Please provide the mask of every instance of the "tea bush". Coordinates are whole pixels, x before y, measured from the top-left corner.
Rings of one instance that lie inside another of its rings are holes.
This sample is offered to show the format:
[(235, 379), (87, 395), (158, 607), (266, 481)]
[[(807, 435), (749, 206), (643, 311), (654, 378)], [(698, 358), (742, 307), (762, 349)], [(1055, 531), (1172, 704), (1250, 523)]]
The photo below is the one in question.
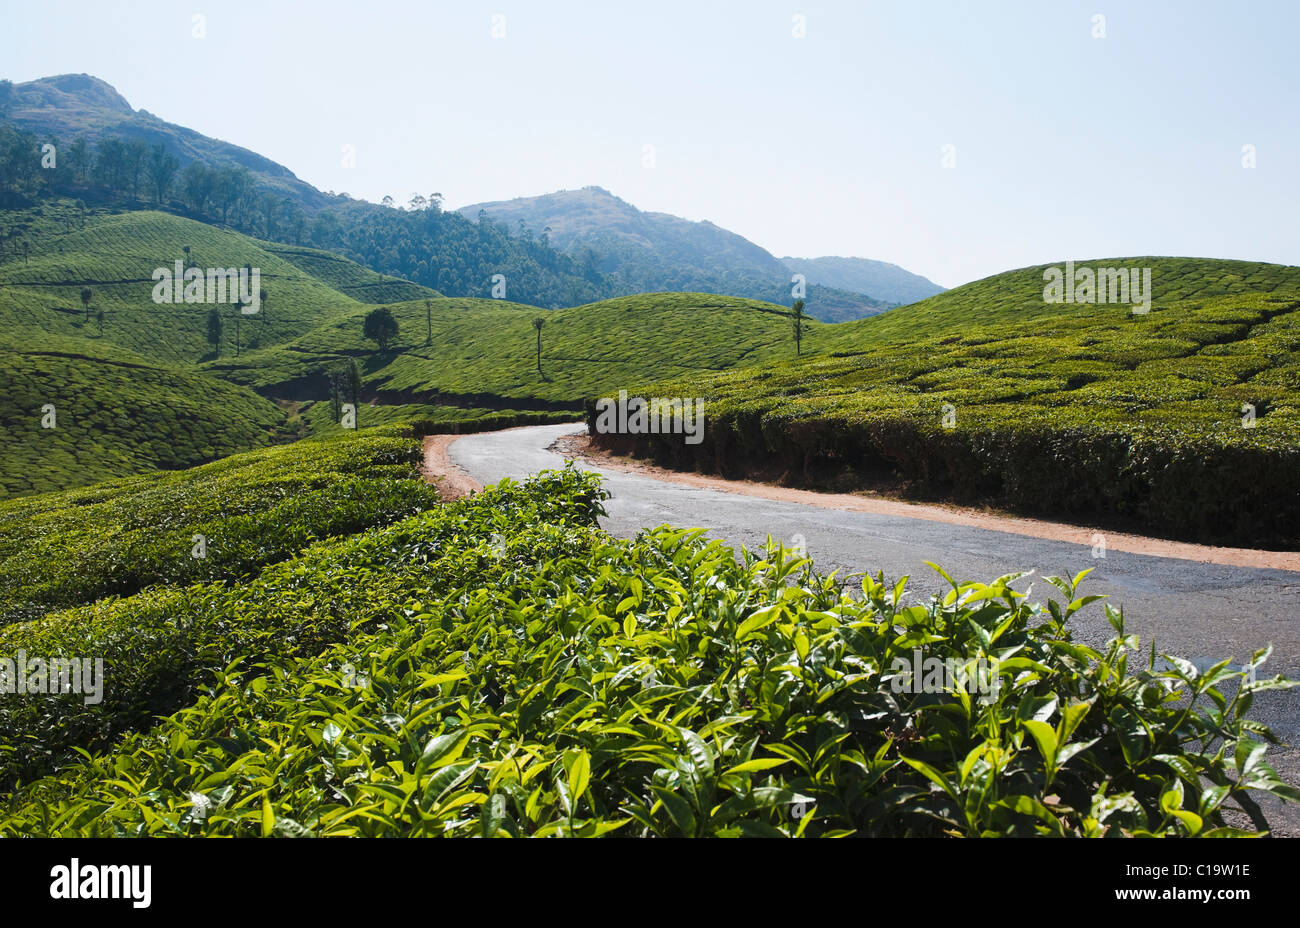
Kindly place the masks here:
[[(87, 603), (111, 594), (130, 594), (152, 584), (181, 584), (242, 576), (291, 555), (322, 538), (353, 533), (437, 506), (437, 492), (418, 479), (416, 464), (422, 458), (419, 442), (374, 430), (338, 440), (280, 446), (229, 457), (191, 470), (138, 476), (81, 489), (0, 502), (0, 624), (33, 619), (55, 608)], [(203, 557), (194, 556), (196, 534), (204, 537)]]
[[(154, 718), (188, 705), (222, 668), (239, 661), (263, 661), (282, 655), (311, 655), (385, 619), (412, 588), (445, 595), (460, 588), (493, 584), (497, 561), (482, 557), (481, 541), (535, 522), (556, 528), (593, 525), (599, 508), (595, 484), (571, 478), (561, 480), (538, 479), (525, 488), (502, 486), (380, 529), (314, 545), (290, 560), (268, 567), (252, 580), (198, 584), (185, 588), (155, 587), (125, 599), (111, 598), (0, 629), (0, 656), (102, 657), (106, 682), (102, 703), (87, 704), (79, 694), (0, 699), (0, 786), (42, 774), (67, 761), (78, 748), (103, 749), (125, 731), (152, 724)], [(318, 442), (318, 450), (348, 457), (347, 451)], [(532, 558), (543, 564), (550, 549), (539, 545)], [(375, 451), (362, 448), (350, 452), (363, 459)]]
[[(1021, 512), (1084, 519), (1206, 543), (1300, 548), (1300, 274), (1293, 269), (1248, 265), (1232, 296), (1201, 296), (1194, 302), (1170, 300), (1158, 290), (1149, 315), (1133, 315), (1128, 306), (1043, 306), (1040, 275), (1031, 300), (1025, 271), (1001, 276), (1004, 306), (986, 281), (968, 287), (992, 301), (983, 325), (963, 288), (835, 330), (836, 343), (855, 352), (674, 380), (631, 391), (633, 395), (701, 397), (707, 402), (703, 442), (688, 446), (678, 434), (645, 434), (631, 440), (634, 451), (669, 466), (740, 476), (756, 472), (806, 486), (853, 490), (891, 480), (915, 495), (991, 503)], [(588, 401), (587, 419), (595, 440), (613, 447), (626, 444), (595, 433), (595, 403)], [(908, 318), (916, 328), (907, 342), (892, 333)], [(1166, 260), (1174, 269), (1198, 262)], [(1023, 307), (1027, 322), (1007, 314)]]
[[(621, 542), (591, 527), (602, 497), (594, 478), (568, 469), (519, 487), (507, 483), (470, 500), (341, 542), (327, 542), (293, 564), (270, 568), (249, 592), (214, 600), (212, 628), (223, 653), (198, 699), (154, 726), (14, 792), (0, 815), (0, 835), (460, 836), (1235, 835), (1267, 827), (1251, 793), (1300, 798), (1263, 760), (1270, 731), (1245, 717), (1256, 693), (1292, 684), (1256, 675), (1268, 652), (1253, 655), (1245, 672), (1222, 663), (1202, 673), (1181, 659), (1143, 661), (1119, 611), (1106, 608), (1116, 636), (1100, 651), (1072, 641), (1069, 619), (1096, 599), (1079, 593), (1080, 577), (1052, 581), (1060, 598), (1032, 604), (1012, 574), (987, 583), (954, 583), (945, 597), (909, 603), (905, 583), (868, 578), (853, 592), (776, 546), (756, 555), (667, 526)], [(958, 667), (989, 661), (997, 682), (983, 697), (964, 688), (899, 685), (916, 651)], [(323, 649), (267, 645), (322, 619), (339, 632)], [(323, 595), (322, 586), (353, 597), (344, 609)]]

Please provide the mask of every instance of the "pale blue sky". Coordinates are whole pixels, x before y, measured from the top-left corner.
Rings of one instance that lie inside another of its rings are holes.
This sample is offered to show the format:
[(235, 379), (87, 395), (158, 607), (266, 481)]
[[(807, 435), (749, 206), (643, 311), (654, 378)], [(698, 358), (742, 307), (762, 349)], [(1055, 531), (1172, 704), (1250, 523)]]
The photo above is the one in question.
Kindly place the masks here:
[[(450, 207), (597, 183), (643, 209), (714, 221), (783, 256), (852, 255), (888, 260), (950, 286), (1014, 267), (1056, 260), (1152, 254), (1195, 255), (1300, 263), (1300, 55), (1300, 3), (1294, 2), (929, 2), (531, 2), (217, 2), (0, 0), (0, 76), (19, 81), (66, 72), (88, 72), (113, 84), (136, 108), (263, 153), (317, 186), (372, 200), (441, 191)], [(356, 145), (357, 167), (341, 167), (341, 148)], [(1241, 167), (1244, 144), (1256, 146), (1257, 168)], [(206, 15), (206, 38), (191, 36), (195, 13)], [(792, 37), (793, 15), (806, 16), (806, 38)], [(1091, 37), (1096, 13), (1106, 16), (1106, 38)], [(956, 147), (956, 168), (940, 166), (946, 144)], [(492, 38), (492, 15), (505, 16), (505, 37)], [(644, 145), (654, 145), (654, 167), (643, 166)]]

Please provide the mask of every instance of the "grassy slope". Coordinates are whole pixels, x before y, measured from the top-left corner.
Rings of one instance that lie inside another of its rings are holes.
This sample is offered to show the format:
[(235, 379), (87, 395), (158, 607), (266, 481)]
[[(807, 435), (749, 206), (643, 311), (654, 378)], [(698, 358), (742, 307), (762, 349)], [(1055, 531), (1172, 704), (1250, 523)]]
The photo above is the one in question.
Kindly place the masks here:
[[(206, 368), (224, 377), (276, 393), (278, 385), (307, 376), (343, 356), (358, 356), (366, 387), (372, 390), (407, 391), (426, 399), (439, 392), (469, 396), (489, 396), (502, 407), (575, 406), (588, 394), (625, 388), (666, 373), (711, 371), (791, 355), (790, 321), (782, 307), (744, 299), (706, 294), (668, 293), (618, 298), (568, 309), (545, 312), (518, 304), (486, 299), (435, 299), (430, 302), (433, 320), (432, 348), (423, 347), (429, 326), (423, 300), (390, 306), (400, 325), (400, 337), (389, 353), (381, 355), (361, 334), (364, 309), (357, 310), (283, 346), (209, 363)], [(544, 319), (541, 376), (536, 371), (536, 335), (531, 321), (539, 315)], [(827, 327), (812, 321), (807, 345), (815, 344)]]
[[(261, 269), (261, 286), (269, 292), (263, 314), (240, 318), (242, 344), (281, 344), (333, 318), (367, 310), (365, 300), (410, 299), (437, 293), (406, 282), (387, 279), (334, 254), (255, 241), (238, 234), (163, 213), (145, 212), (90, 216), (83, 227), (71, 206), (52, 204), (42, 209), (4, 215), (27, 225), (28, 255), (10, 247), (0, 258), (0, 387), (8, 400), (0, 408), (0, 497), (71, 487), (151, 469), (185, 467), (266, 444), (285, 423), (283, 411), (251, 390), (207, 375), (197, 364), (212, 349), (206, 340), (209, 305), (162, 305), (152, 302), (154, 268), (172, 265), (188, 244), (192, 261), (203, 267), (251, 265)], [(224, 305), (227, 353), (233, 352), (235, 309)], [(56, 406), (57, 428), (41, 429), (41, 406)], [(78, 295), (84, 286), (93, 290), (89, 322)], [(102, 334), (95, 313), (101, 308), (106, 312)]]
[[(883, 466), (945, 492), (990, 496), (1014, 507), (1044, 512), (1061, 503), (1080, 513), (1099, 506), (1142, 518), (1155, 518), (1147, 503), (1118, 498), (1131, 491), (1116, 479), (1113, 498), (1098, 504), (1108, 491), (1090, 486), (1070, 501), (1074, 486), (1051, 468), (1065, 450), (1031, 452), (1041, 471), (1029, 477), (1030, 461), (1009, 461), (1012, 434), (1062, 437), (1085, 431), (1116, 436), (1107, 455), (1122, 454), (1130, 439), (1141, 438), (1189, 460), (1211, 446), (1250, 456), (1250, 471), (1239, 478), (1260, 494), (1297, 454), (1300, 439), (1300, 268), (1198, 259), (1138, 258), (1088, 262), (1088, 266), (1152, 266), (1154, 297), (1150, 313), (1136, 316), (1127, 305), (1053, 305), (1042, 302), (1042, 267), (1020, 270), (974, 283), (874, 318), (833, 328), (820, 343), (835, 355), (659, 384), (646, 390), (673, 396), (696, 391), (709, 398), (712, 426), (741, 437), (749, 457), (779, 461), (799, 480), (821, 465), (845, 467), (837, 479), (850, 484), (863, 468)], [(1187, 498), (1167, 506), (1197, 524), (1191, 533), (1204, 538), (1250, 538), (1250, 525), (1215, 523), (1214, 506)], [(726, 450), (710, 440), (679, 463), (726, 468)], [(1159, 467), (1143, 459), (1107, 463), (1148, 483)], [(1225, 473), (1216, 486), (1196, 487), (1205, 498), (1235, 494), (1234, 478)], [(1273, 519), (1254, 536), (1274, 543), (1295, 533)], [(1296, 504), (1294, 485), (1279, 487), (1278, 512)], [(1256, 426), (1245, 430), (1241, 422), (1243, 403), (1256, 406)], [(945, 403), (957, 420), (947, 439), (940, 430)], [(919, 443), (910, 448), (892, 430), (905, 432)], [(974, 447), (951, 444), (964, 435)], [(1130, 490), (1140, 496), (1150, 488), (1145, 484)]]
[[(84, 286), (93, 289), (92, 307), (107, 312), (102, 339), (155, 359), (184, 364), (195, 364), (212, 350), (206, 339), (208, 304), (157, 305), (152, 299), (154, 269), (173, 266), (188, 244), (192, 262), (203, 268), (251, 265), (261, 270), (261, 286), (269, 292), (264, 314), (242, 318), (240, 327), (243, 346), (280, 344), (365, 305), (366, 300), (384, 301), (437, 295), (435, 291), (380, 276), (338, 256), (312, 250), (262, 242), (212, 226), (163, 213), (148, 211), (92, 216), (83, 229), (68, 227), (69, 208), (49, 207), (43, 217), (33, 212), (7, 215), (12, 219), (25, 218), (30, 225), (31, 252), (25, 259), (9, 250), (0, 261), (0, 324), (12, 331), (39, 329), (56, 334), (101, 339), (96, 321), (85, 322), (78, 293)], [(227, 305), (224, 353), (233, 354), (235, 311)]]
[[(335, 441), (310, 441), (236, 454), (202, 466), (170, 473), (133, 476), (82, 488), (0, 501), (0, 625), (35, 618), (56, 607), (85, 604), (110, 594), (131, 594), (151, 584), (234, 578), (298, 551), (317, 539), (348, 533), (437, 504), (437, 492), (412, 478), (421, 455), (417, 441), (370, 431)], [(194, 534), (205, 537), (201, 558), (194, 553)]]
[[(201, 376), (193, 372), (90, 340), (42, 334), (24, 334), (19, 341), (10, 335), (0, 336), (0, 423), (0, 497), (76, 486), (151, 469), (186, 467), (269, 443), (285, 419), (279, 408), (248, 389)], [(53, 428), (43, 428), (45, 406), (54, 406)]]

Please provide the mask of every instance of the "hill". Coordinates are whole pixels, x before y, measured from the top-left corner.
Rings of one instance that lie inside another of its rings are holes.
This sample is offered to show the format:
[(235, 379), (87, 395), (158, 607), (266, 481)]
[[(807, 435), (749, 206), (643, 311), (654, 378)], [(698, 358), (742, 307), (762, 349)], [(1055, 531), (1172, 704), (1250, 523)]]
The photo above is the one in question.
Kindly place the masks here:
[[(665, 293), (623, 297), (540, 314), (536, 308), (497, 300), (431, 299), (389, 305), (399, 327), (399, 337), (386, 353), (362, 337), (363, 309), (354, 310), (286, 344), (204, 363), (206, 371), (273, 396), (300, 400), (323, 395), (325, 370), (344, 358), (357, 358), (363, 375), (364, 397), (388, 403), (423, 403), (523, 410), (580, 410), (584, 396), (626, 388), (669, 371), (688, 373), (718, 370), (794, 354), (790, 317), (784, 307), (734, 297), (694, 293)], [(829, 327), (807, 321), (806, 349), (812, 351)], [(540, 374), (537, 369), (537, 318), (543, 319)]]
[(836, 289), (870, 294), (878, 299), (901, 305), (916, 302), (942, 292), (944, 288), (923, 277), (890, 263), (855, 257), (833, 257), (801, 258), (785, 257), (780, 260), (790, 272), (804, 274), (808, 282)]
[[(787, 305), (791, 304), (791, 273), (784, 263), (754, 243), (709, 221), (696, 222), (663, 213), (642, 211), (598, 186), (537, 196), (476, 204), (458, 210), (469, 219), (483, 216), (522, 237), (537, 236), (607, 275), (620, 292), (697, 291), (736, 295)], [(860, 318), (884, 311), (894, 304), (870, 294), (829, 286), (813, 286), (806, 297), (807, 310), (813, 317), (830, 322)]]
[(1150, 311), (1136, 314), (1130, 305), (1044, 303), (1044, 267), (1021, 269), (970, 284), (875, 318), (832, 327), (820, 341), (824, 356), (641, 387), (654, 395), (699, 395), (709, 401), (707, 435), (702, 445), (682, 446), (667, 436), (644, 436), (638, 447), (670, 464), (728, 473), (776, 473), (789, 482), (840, 488), (884, 487), (930, 498), (952, 498), (1219, 544), (1300, 548), (1300, 486), (1293, 477), (1300, 465), (1300, 267), (1185, 258), (1128, 258), (1080, 262), (1080, 267), (1147, 267), (1153, 272)]
[(26, 333), (19, 341), (9, 334), (0, 337), (0, 415), (0, 498), (83, 485), (112, 476), (123, 476), (147, 470), (188, 467), (283, 439), (284, 414), (272, 403), (249, 390), (88, 339)]
[[(35, 209), (1, 214), (11, 228), (21, 229), (25, 248), (20, 251), (12, 245), (0, 255), (0, 321), (11, 334), (37, 331), (66, 336), (84, 336), (123, 347), (160, 361), (195, 363), (213, 350), (206, 337), (210, 304), (155, 303), (153, 273), (160, 268), (173, 272), (178, 259), (201, 269), (250, 266), (259, 269), (261, 288), (267, 291), (266, 303), (256, 315), (244, 316), (228, 304), (221, 306), (228, 330), (221, 351), (233, 353), (237, 326), (241, 340), (240, 350), (285, 342), (335, 317), (373, 302), (441, 296), (435, 291), (379, 275), (338, 256), (325, 252), (258, 241), (233, 231), (156, 211), (83, 214), (73, 207), (48, 204)], [(83, 288), (93, 291), (89, 313), (79, 299)], [(105, 316), (101, 334), (96, 313), (101, 309)]]
[[(27, 407), (36, 400), (36, 373), (48, 380), (43, 392), (64, 405), (75, 395), (81, 417), (100, 403), (143, 421), (94, 436), (70, 428), (34, 444), (26, 405), (0, 448), (0, 484), (8, 495), (73, 486), (148, 469), (187, 466), (270, 441), (339, 430), (332, 373), (355, 358), (361, 377), (360, 425), (418, 421), (427, 429), (461, 429), (573, 418), (591, 392), (611, 392), (664, 374), (714, 371), (792, 354), (791, 320), (785, 307), (714, 294), (653, 294), (604, 300), (553, 312), (505, 300), (448, 297), (407, 281), (384, 277), (330, 252), (269, 242), (164, 212), (81, 209), (64, 201), (47, 201), (34, 208), (0, 214), (23, 236), (0, 252), (0, 316)], [(223, 324), (218, 345), (209, 340), (210, 304), (155, 303), (155, 270), (174, 271), (177, 260), (200, 267), (256, 267), (266, 298), (255, 315), (245, 316), (227, 302), (216, 307)], [(386, 305), (399, 325), (398, 336), (383, 352), (363, 335), (364, 319), (379, 305)], [(164, 449), (168, 405), (185, 419), (173, 449)], [(828, 328), (810, 320), (804, 350), (816, 351)], [(137, 384), (121, 372), (138, 368), (152, 372)], [(540, 374), (534, 319), (543, 319)], [(237, 413), (243, 425), (232, 430), (227, 419)]]
[(193, 130), (158, 118), (145, 110), (135, 110), (110, 84), (87, 74), (64, 74), (8, 86), (7, 99), (0, 99), (0, 114), (14, 125), (45, 139), (57, 139), (69, 144), (79, 136), (92, 145), (104, 139), (138, 140), (149, 146), (160, 144), (184, 167), (195, 162), (207, 165), (232, 164), (248, 169), (259, 184), (281, 196), (291, 198), (311, 213), (336, 199), (296, 177), (288, 168), (245, 148), (206, 136)]

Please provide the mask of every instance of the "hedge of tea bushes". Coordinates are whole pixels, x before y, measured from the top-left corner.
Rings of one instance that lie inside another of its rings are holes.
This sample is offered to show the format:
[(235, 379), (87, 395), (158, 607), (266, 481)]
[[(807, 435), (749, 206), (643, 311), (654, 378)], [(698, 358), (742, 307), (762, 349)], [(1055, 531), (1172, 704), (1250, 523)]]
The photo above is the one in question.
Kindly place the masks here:
[(93, 340), (10, 332), (0, 335), (0, 498), (64, 489), (149, 470), (183, 468), (270, 444), (279, 437), (285, 415), (271, 402), (248, 389), (218, 381)]
[(921, 496), (985, 502), (1022, 512), (1093, 520), (1195, 541), (1248, 546), (1300, 548), (1300, 306), (1296, 300), (1256, 294), (1199, 303), (1158, 305), (1148, 316), (1133, 316), (1126, 308), (1088, 307), (1057, 316), (906, 343), (873, 344), (857, 352), (656, 384), (635, 392), (647, 397), (701, 397), (707, 402), (703, 443), (688, 446), (678, 434), (650, 434), (613, 440), (595, 433), (595, 404), (588, 403), (588, 425), (598, 443), (627, 447), (668, 466), (737, 475), (773, 472), (788, 482), (849, 488), (892, 480)]
[(390, 522), (438, 505), (437, 492), (419, 479), (420, 444), (390, 428), (338, 439), (273, 447), (230, 457), (190, 470), (142, 475), (83, 488), (0, 502), (0, 624), (30, 620), (54, 609), (91, 602), (107, 595), (128, 595), (152, 584), (182, 584), (242, 576), (296, 553), (317, 540)]
[[(512, 511), (465, 502), (333, 546), (297, 569), (332, 574), (371, 594), (348, 634), (318, 651), (265, 648), (260, 635), (282, 622), (259, 605), (281, 597), (273, 583), (216, 608), (230, 626), (251, 628), (251, 646), (236, 636), (199, 698), (150, 727), (14, 792), (0, 811), (0, 834), (78, 836), (989, 836), (1235, 836), (1268, 828), (1254, 797), (1267, 793), (1300, 801), (1300, 790), (1280, 782), (1265, 758), (1270, 731), (1245, 717), (1257, 693), (1291, 685), (1258, 672), (1268, 653), (1246, 656), (1253, 678), (1222, 663), (1203, 672), (1175, 657), (1161, 670), (1149, 664), (1119, 610), (1106, 609), (1116, 636), (1099, 650), (1072, 641), (1070, 617), (1094, 600), (1078, 590), (1082, 576), (1053, 582), (1052, 599), (1032, 603), (1015, 574), (984, 583), (953, 583), (947, 595), (919, 602), (877, 577), (850, 592), (779, 548), (739, 555), (699, 532), (661, 528), (621, 542), (589, 526), (595, 483), (571, 471), (520, 488), (488, 489)], [(942, 662), (996, 667), (983, 689), (912, 687), (907, 676), (917, 649)], [(460, 522), (464, 533), (447, 538), (447, 518)], [(416, 560), (428, 570), (391, 571)]]
[[(445, 596), (457, 590), (495, 584), (502, 564), (486, 547), (526, 525), (541, 523), (556, 533), (552, 543), (538, 543), (532, 557), (541, 564), (573, 533), (595, 524), (600, 495), (592, 480), (569, 475), (535, 479), (526, 487), (504, 484), (468, 499), (400, 520), (388, 527), (316, 543), (294, 557), (268, 567), (253, 577), (179, 587), (156, 586), (126, 598), (112, 597), (0, 629), (0, 656), (101, 657), (107, 682), (101, 703), (87, 704), (80, 694), (27, 698), (0, 695), (0, 786), (32, 778), (67, 762), (78, 748), (103, 748), (126, 731), (149, 726), (155, 718), (191, 704), (226, 667), (266, 661), (278, 655), (310, 655), (386, 620), (414, 588)], [(375, 452), (365, 447), (352, 449), (354, 466)], [(347, 457), (346, 451), (321, 442), (317, 452)], [(405, 457), (401, 444), (390, 450)], [(274, 537), (274, 526), (262, 525)]]

